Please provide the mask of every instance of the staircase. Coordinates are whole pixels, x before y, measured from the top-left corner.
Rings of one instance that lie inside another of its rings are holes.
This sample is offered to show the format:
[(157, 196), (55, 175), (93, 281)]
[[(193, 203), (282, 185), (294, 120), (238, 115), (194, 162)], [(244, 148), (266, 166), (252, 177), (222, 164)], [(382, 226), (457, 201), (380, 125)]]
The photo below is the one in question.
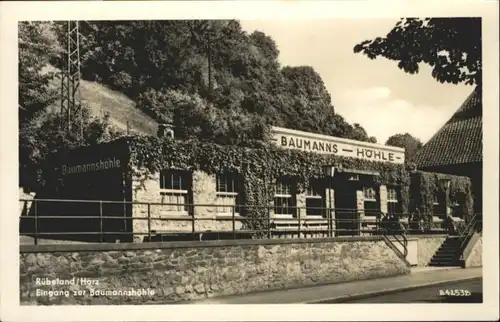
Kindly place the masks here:
[(465, 249), (475, 231), (476, 231), (482, 227), (481, 221), (478, 219), (478, 214), (474, 214), (474, 215), (469, 222), (464, 228), (457, 232), (457, 236), (449, 236), (440, 247), (431, 259), (429, 266), (462, 266), (463, 259), (462, 256)]
[(462, 238), (455, 236), (449, 236), (443, 243), (434, 255), (431, 260), (429, 266), (461, 266), (460, 258), (461, 254), (461, 248)]

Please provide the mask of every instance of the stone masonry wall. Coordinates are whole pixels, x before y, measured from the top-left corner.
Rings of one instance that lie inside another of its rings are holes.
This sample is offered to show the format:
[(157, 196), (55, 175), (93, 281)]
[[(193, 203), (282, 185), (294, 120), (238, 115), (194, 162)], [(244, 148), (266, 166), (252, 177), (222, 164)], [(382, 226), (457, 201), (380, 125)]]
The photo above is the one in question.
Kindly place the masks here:
[(380, 211), (384, 214), (386, 214), (388, 211), (388, 201), (387, 203), (388, 197), (388, 193), (387, 186), (385, 185), (380, 185), (379, 189), (380, 207)]
[(479, 237), (479, 238), (474, 246), (465, 263), (465, 267), (467, 268), (472, 267), (482, 267), (482, 254), (483, 250), (482, 243), (482, 237)]
[[(356, 205), (358, 212), (359, 216), (358, 220), (363, 220), (364, 218), (364, 193), (362, 189), (356, 191)], [(362, 226), (360, 222), (358, 225), (357, 223), (357, 229), (360, 230), (362, 229)]]
[[(30, 246), (21, 247), (20, 262), (20, 303), (24, 305), (77, 304), (120, 304), (167, 303), (200, 299), (274, 289), (289, 288), (409, 274), (409, 269), (380, 238), (296, 240), (192, 242), (131, 244), (73, 245), (58, 245), (58, 251), (50, 250), (53, 245)], [(40, 285), (47, 280), (59, 285)], [(61, 281), (70, 281), (72, 285), (61, 285)], [(49, 291), (61, 291), (51, 297)], [(124, 291), (136, 293), (117, 293)]]
[[(200, 220), (195, 222), (195, 231), (205, 231), (209, 230), (222, 231), (232, 230), (232, 221), (216, 220), (219, 215), (231, 215), (229, 214), (219, 214), (216, 206), (219, 201), (216, 192), (216, 184), (215, 175), (209, 175), (200, 171), (194, 171), (192, 176), (193, 182), (192, 188), (193, 192), (193, 199), (192, 203), (203, 205), (214, 205), (214, 207), (202, 206), (197, 206), (193, 209), (195, 218), (201, 218), (209, 220)], [(187, 220), (151, 220), (151, 230), (167, 232), (188, 232), (192, 231), (192, 225), (191, 216), (185, 211), (176, 211), (170, 206), (158, 204), (157, 205), (151, 204), (150, 209), (151, 217), (159, 217), (165, 219), (172, 217), (181, 217), (185, 216)], [(160, 178), (159, 174), (154, 174), (133, 182), (133, 202), (156, 203), (162, 203), (162, 194), (160, 188)], [(148, 207), (145, 203), (144, 205), (134, 205), (133, 210), (133, 217), (148, 217)], [(148, 229), (146, 220), (134, 220), (133, 225), (134, 233), (147, 233)], [(240, 221), (236, 221), (236, 229), (240, 229), (242, 225)]]
[(433, 237), (418, 237), (418, 266), (428, 266), (431, 259), (446, 239), (446, 236), (437, 236)]

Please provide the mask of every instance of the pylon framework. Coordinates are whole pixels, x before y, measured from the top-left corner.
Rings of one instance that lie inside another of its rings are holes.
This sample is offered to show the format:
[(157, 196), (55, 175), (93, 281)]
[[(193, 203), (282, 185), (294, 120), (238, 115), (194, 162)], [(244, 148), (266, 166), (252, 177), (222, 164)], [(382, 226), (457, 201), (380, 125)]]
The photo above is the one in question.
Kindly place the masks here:
[(79, 23), (78, 21), (67, 21), (67, 41), (66, 66), (66, 70), (62, 71), (61, 84), (61, 127), (67, 127), (68, 132), (74, 132), (83, 137), (83, 110), (81, 105), (80, 80), (80, 45), (79, 47), (80, 36), (78, 27)]

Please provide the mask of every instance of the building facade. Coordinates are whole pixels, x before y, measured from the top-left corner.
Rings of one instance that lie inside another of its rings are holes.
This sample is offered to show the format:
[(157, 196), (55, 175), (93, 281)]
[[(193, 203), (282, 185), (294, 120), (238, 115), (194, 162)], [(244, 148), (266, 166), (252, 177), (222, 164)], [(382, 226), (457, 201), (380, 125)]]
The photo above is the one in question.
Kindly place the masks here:
[[(273, 128), (270, 142), (255, 147), (222, 146), (208, 142), (177, 141), (169, 137), (123, 138), (110, 143), (68, 151), (60, 154), (54, 164), (52, 186), (43, 197), (64, 199), (91, 200), (95, 202), (58, 208), (58, 213), (66, 215), (97, 214), (104, 217), (113, 216), (102, 223), (90, 221), (94, 228), (108, 231), (107, 239), (125, 241), (132, 232), (137, 242), (158, 234), (187, 234), (197, 232), (259, 231), (270, 234), (275, 238), (282, 236), (325, 236), (325, 230), (333, 231), (330, 236), (370, 234), (377, 229), (377, 221), (388, 214), (397, 215), (404, 224), (409, 224), (409, 214), (417, 211), (435, 216), (439, 220), (453, 214), (449, 209), (459, 198), (464, 206), (456, 215), (466, 217), (469, 207), (467, 178), (442, 174), (430, 175), (408, 172), (405, 166), (404, 149), (281, 128)], [(430, 194), (436, 196), (433, 200), (444, 207), (429, 207)], [(92, 229), (78, 220), (77, 229)], [(39, 215), (45, 212), (39, 207)], [(445, 181), (452, 184), (440, 185)]]

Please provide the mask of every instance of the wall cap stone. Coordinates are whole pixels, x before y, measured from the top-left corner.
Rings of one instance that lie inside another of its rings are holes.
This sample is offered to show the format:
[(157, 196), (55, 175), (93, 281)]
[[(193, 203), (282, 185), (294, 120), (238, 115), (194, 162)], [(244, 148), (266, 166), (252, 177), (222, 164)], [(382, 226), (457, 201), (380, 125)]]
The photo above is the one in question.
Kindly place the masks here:
[(20, 245), (20, 253), (64, 252), (97, 251), (110, 251), (131, 250), (154, 249), (189, 248), (218, 247), (239, 246), (262, 245), (296, 244), (319, 243), (351, 242), (364, 241), (383, 241), (383, 237), (375, 236), (356, 236), (352, 237), (315, 238), (307, 239), (280, 239), (246, 240), (225, 240), (203, 241), (156, 242), (134, 243), (106, 243), (100, 244), (96, 243), (82, 244), (56, 244), (34, 245)]

